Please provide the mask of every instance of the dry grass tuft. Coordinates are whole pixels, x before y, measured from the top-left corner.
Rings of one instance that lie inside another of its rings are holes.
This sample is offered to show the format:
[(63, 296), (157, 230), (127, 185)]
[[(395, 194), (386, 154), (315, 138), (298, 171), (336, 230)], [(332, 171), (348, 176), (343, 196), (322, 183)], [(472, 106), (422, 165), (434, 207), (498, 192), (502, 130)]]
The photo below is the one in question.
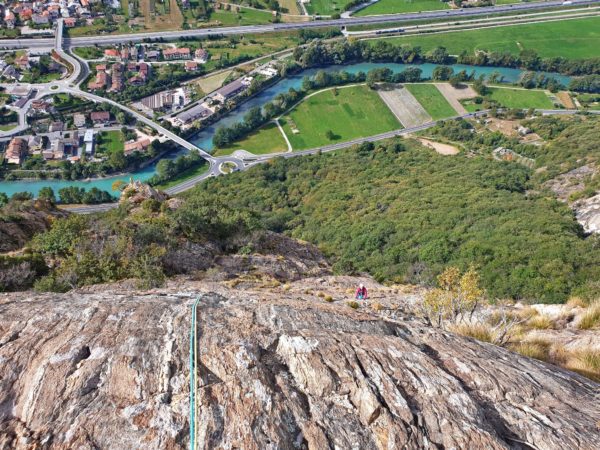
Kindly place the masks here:
[(328, 295), (324, 296), (324, 298), (325, 301), (330, 303), (333, 302), (333, 298), (331, 295)]
[(380, 311), (383, 310), (383, 305), (380, 304), (382, 303), (376, 302), (371, 305), (372, 309), (376, 311)]
[(589, 348), (584, 348), (573, 351), (565, 364), (565, 367), (591, 379), (600, 382), (600, 350)]
[(551, 343), (547, 340), (538, 338), (526, 341), (520, 342), (511, 346), (512, 350), (525, 356), (548, 362), (551, 358), (550, 355)]
[(525, 307), (517, 312), (517, 315), (523, 319), (530, 319), (535, 316), (539, 314), (539, 313), (536, 308), (530, 307)]
[(530, 327), (536, 329), (546, 330), (555, 328), (555, 323), (551, 320), (549, 316), (541, 314), (539, 314), (532, 317), (528, 320), (526, 324)]
[(359, 304), (358, 302), (354, 301), (351, 301), (347, 302), (347, 304), (350, 308), (354, 309), (358, 309), (360, 305)]
[(587, 302), (586, 302), (581, 298), (576, 296), (569, 298), (569, 299), (566, 304), (568, 306), (572, 308), (581, 307), (579, 308), (584, 308), (587, 306)]
[(600, 325), (600, 301), (597, 300), (591, 304), (582, 315), (581, 319), (577, 325), (578, 328), (584, 330), (594, 328)]
[(470, 324), (467, 323), (457, 324), (450, 327), (449, 330), (458, 334), (476, 339), (480, 341), (491, 343), (494, 339), (492, 327), (487, 324), (481, 323), (474, 323)]

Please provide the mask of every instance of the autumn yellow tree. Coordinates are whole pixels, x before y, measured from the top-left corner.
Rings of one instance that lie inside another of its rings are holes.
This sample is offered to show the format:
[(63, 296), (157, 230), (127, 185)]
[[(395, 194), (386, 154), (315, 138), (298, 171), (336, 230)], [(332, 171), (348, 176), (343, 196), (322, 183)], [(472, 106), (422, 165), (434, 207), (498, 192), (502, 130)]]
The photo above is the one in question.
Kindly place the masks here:
[(438, 287), (430, 290), (426, 293), (423, 304), (424, 314), (432, 324), (439, 327), (443, 327), (445, 322), (457, 323), (463, 321), (466, 317), (471, 318), (479, 303), (483, 298), (484, 292), (479, 285), (480, 280), (477, 271), (471, 266), (467, 271), (463, 273), (456, 267), (450, 267), (437, 277)]

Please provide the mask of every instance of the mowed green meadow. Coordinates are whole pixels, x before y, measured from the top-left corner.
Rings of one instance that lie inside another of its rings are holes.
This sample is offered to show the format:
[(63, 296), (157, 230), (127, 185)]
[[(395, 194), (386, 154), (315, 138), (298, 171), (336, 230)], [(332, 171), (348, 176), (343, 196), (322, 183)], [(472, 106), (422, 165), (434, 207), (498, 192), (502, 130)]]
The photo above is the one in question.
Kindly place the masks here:
[[(319, 92), (305, 99), (279, 121), (289, 139), (294, 150), (302, 150), (374, 135), (402, 128), (402, 126), (375, 91), (371, 90), (365, 85), (344, 88), (330, 89)], [(334, 133), (333, 139), (327, 136), (328, 132)]]
[(224, 148), (219, 148), (214, 154), (217, 156), (229, 155), (238, 150), (245, 150), (256, 155), (281, 152), (284, 152), (288, 150), (287, 144), (280, 130), (275, 124), (271, 122), (265, 125), (256, 131), (250, 134), (243, 139)]
[(356, 16), (364, 16), (388, 14), (401, 13), (416, 12), (436, 10), (447, 9), (449, 8), (448, 3), (437, 0), (380, 0), (380, 1), (361, 10), (354, 14)]
[(352, 1), (350, 0), (312, 0), (305, 5), (309, 14), (326, 15), (330, 15), (343, 12), (346, 5)]
[(405, 87), (417, 100), (432, 118), (434, 120), (452, 117), (458, 114), (434, 84), (406, 84)]
[(491, 93), (487, 96), (491, 99), (496, 101), (502, 106), (507, 108), (526, 109), (532, 108), (539, 109), (551, 109), (555, 106), (548, 96), (545, 91), (539, 90), (532, 90), (490, 87)]
[(579, 59), (596, 57), (600, 56), (600, 17), (511, 26), (473, 30), (390, 38), (385, 41), (399, 45), (405, 44), (415, 46), (419, 46), (424, 50), (429, 50), (441, 46), (445, 47), (449, 53), (457, 55), (465, 51), (473, 53), (477, 50), (508, 52), (516, 54), (525, 49), (535, 50), (541, 57), (556, 57), (561, 56), (571, 59)]

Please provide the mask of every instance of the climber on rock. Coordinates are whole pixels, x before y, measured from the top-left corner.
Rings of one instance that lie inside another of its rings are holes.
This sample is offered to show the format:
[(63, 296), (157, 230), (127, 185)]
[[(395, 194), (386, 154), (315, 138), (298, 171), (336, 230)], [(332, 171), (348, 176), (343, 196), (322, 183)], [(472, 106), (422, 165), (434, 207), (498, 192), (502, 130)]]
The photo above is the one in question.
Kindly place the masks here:
[(361, 283), (357, 289), (355, 295), (355, 299), (360, 300), (366, 300), (368, 297), (368, 292), (366, 287)]

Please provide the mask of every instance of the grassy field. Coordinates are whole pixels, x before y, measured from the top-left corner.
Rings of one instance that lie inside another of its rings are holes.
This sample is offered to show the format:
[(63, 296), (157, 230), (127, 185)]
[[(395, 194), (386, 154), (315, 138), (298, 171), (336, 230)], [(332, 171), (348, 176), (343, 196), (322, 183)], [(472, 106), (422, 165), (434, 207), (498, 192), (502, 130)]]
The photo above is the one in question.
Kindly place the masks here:
[(193, 83), (197, 85), (204, 93), (210, 93), (219, 88), (223, 85), (223, 83), (232, 72), (231, 70), (226, 70), (194, 81)]
[(294, 0), (279, 0), (280, 7), (282, 8), (283, 12), (284, 12), (288, 14), (298, 15), (302, 14), (302, 12), (298, 6), (298, 3)]
[(243, 8), (238, 12), (219, 10), (212, 12), (210, 16), (210, 22), (215, 24), (224, 26), (247, 25), (256, 25), (270, 23), (273, 17), (270, 12)]
[(211, 167), (207, 164), (202, 164), (202, 165), (185, 170), (176, 177), (169, 181), (154, 187), (163, 190), (167, 189), (204, 173)]
[(313, 148), (337, 142), (347, 141), (357, 138), (370, 136), (401, 128), (401, 125), (376, 92), (363, 85), (345, 88), (331, 89), (320, 92), (306, 99), (296, 107), (287, 115), (281, 119), (282, 126), (291, 143), (294, 150)]
[(448, 3), (442, 2), (439, 0), (380, 0), (380, 1), (357, 12), (354, 16), (365, 16), (387, 14), (411, 12), (417, 12), (434, 10), (449, 9)]
[(419, 102), (431, 117), (435, 120), (456, 116), (457, 112), (455, 111), (435, 85), (431, 84), (406, 84), (405, 86), (408, 90)]
[(124, 137), (121, 131), (115, 130), (113, 131), (104, 131), (100, 132), (97, 139), (98, 144), (96, 148), (96, 152), (101, 153), (105, 153), (109, 154), (116, 151), (123, 150), (124, 146)]
[(352, 0), (311, 0), (311, 2), (306, 5), (307, 10), (309, 14), (324, 15), (330, 15), (343, 12), (345, 7)]
[(101, 48), (93, 47), (77, 47), (72, 50), (78, 56), (85, 59), (98, 59), (103, 56), (103, 52)]
[(561, 56), (572, 59), (597, 57), (599, 53), (600, 41), (600, 17), (522, 25), (434, 34), (392, 38), (385, 40), (399, 45), (404, 44), (419, 46), (424, 50), (429, 50), (438, 46), (444, 46), (452, 54), (459, 54), (463, 51), (474, 52), (480, 50), (507, 52), (517, 54), (523, 49), (534, 49), (541, 57), (556, 57)]
[(496, 101), (501, 105), (507, 108), (511, 108), (526, 109), (530, 108), (543, 109), (550, 109), (554, 108), (554, 105), (545, 92), (541, 90), (532, 90), (501, 88), (490, 88), (489, 98)]
[(287, 144), (283, 136), (277, 126), (273, 123), (269, 123), (253, 133), (252, 133), (242, 140), (235, 143), (225, 148), (219, 149), (214, 153), (217, 156), (229, 155), (237, 150), (245, 150), (256, 155), (280, 152), (284, 152), (288, 150)]

